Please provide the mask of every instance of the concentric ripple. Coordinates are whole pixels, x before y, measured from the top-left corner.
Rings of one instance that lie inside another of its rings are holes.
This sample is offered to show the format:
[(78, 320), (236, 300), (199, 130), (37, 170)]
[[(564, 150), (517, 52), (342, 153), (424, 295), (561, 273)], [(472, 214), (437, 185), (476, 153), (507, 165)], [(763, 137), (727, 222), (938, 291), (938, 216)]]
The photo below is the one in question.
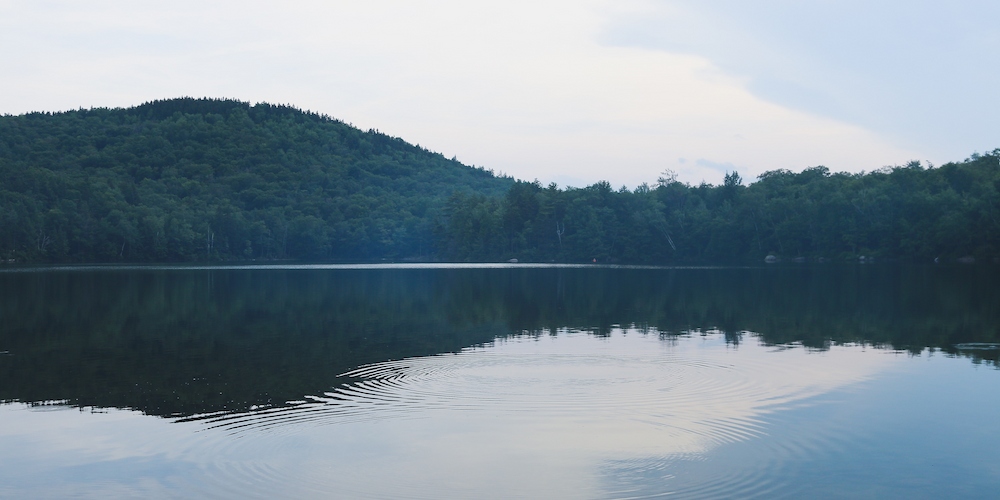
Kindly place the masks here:
[[(286, 405), (239, 414), (202, 415), (198, 419), (219, 448), (211, 456), (261, 457), (261, 464), (252, 460), (210, 464), (231, 484), (283, 485), (281, 468), (273, 466), (274, 457), (294, 456), (297, 447), (330, 439), (324, 467), (338, 478), (316, 472), (299, 479), (294, 488), (304, 494), (420, 498), (448, 496), (483, 496), (482, 491), (496, 491), (498, 496), (590, 496), (639, 498), (678, 493), (685, 497), (715, 497), (737, 492), (744, 496), (773, 496), (773, 473), (764, 462), (741, 473), (702, 484), (676, 480), (673, 472), (715, 447), (766, 437), (768, 415), (805, 399), (862, 379), (874, 372), (885, 357), (846, 348), (835, 355), (799, 349), (775, 350), (757, 345), (728, 346), (721, 335), (695, 335), (667, 340), (622, 329), (607, 337), (595, 337), (582, 332), (563, 332), (554, 336), (509, 338), (456, 353), (389, 361), (360, 367), (343, 374), (355, 381)], [(523, 479), (493, 484), (489, 470), (505, 470)], [(771, 455), (790, 456), (801, 451), (790, 448)], [(549, 476), (573, 478), (553, 483)]]

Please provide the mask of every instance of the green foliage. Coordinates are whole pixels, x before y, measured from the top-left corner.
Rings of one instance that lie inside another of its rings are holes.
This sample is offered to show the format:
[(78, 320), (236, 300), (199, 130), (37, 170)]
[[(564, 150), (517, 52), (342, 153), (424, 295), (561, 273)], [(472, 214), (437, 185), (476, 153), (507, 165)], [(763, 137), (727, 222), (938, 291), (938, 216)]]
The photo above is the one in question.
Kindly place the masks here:
[(455, 189), (495, 196), (505, 192), (511, 181), (375, 131), (364, 132), (328, 117), (287, 107), (236, 101), (186, 98), (152, 102), (128, 109), (97, 109), (0, 117), (0, 259), (25, 262), (194, 261), (198, 260), (427, 258), (435, 253), (433, 224)]
[[(879, 258), (952, 261), (967, 256), (988, 261), (1000, 257), (1000, 149), (937, 168), (923, 168), (918, 161), (865, 174), (832, 173), (824, 166), (809, 168), (798, 174), (781, 169), (761, 174), (756, 182), (744, 187), (738, 172), (727, 173), (723, 186), (681, 184), (669, 171), (654, 189), (644, 185), (631, 192), (624, 189), (614, 192), (606, 181), (581, 189), (542, 189), (538, 183), (516, 182), (505, 198), (465, 198), (461, 216), (451, 209), (443, 235), (447, 257), (457, 260), (524, 260), (570, 262), (686, 263), (725, 262), (761, 262), (769, 253), (784, 259), (857, 259), (862, 256)], [(490, 214), (473, 221), (475, 214)]]
[(288, 107), (223, 100), (185, 98), (152, 102), (128, 109), (97, 109), (0, 117), (0, 260), (22, 262), (202, 261), (267, 259), (346, 260), (407, 259), (473, 261), (610, 262), (655, 263), (758, 262), (770, 253), (785, 259), (855, 259), (859, 257), (952, 261), (963, 256), (991, 260), (1000, 256), (1000, 149), (936, 168), (924, 168), (918, 161), (865, 174), (832, 173), (821, 165), (796, 174), (785, 170), (768, 171), (747, 186), (737, 172), (727, 173), (722, 186), (682, 184), (668, 170), (655, 186), (615, 190), (605, 181), (577, 190), (498, 177), (373, 130), (364, 132), (328, 117)]

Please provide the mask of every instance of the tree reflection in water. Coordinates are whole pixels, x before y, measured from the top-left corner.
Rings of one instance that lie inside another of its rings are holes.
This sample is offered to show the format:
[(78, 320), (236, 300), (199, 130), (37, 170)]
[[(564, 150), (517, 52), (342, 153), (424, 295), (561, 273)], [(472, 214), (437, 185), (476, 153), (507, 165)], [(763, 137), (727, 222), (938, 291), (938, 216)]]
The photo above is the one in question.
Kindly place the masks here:
[(212, 412), (242, 411), (262, 405), (280, 405), (308, 394), (319, 394), (343, 380), (340, 375), (364, 364), (457, 351), (505, 336), (554, 334), (567, 328), (605, 336), (616, 326), (630, 326), (666, 337), (721, 330), (732, 345), (753, 334), (766, 344), (798, 343), (813, 349), (827, 349), (831, 344), (856, 343), (919, 353), (929, 347), (996, 367), (1000, 350), (991, 347), (1000, 341), (1000, 290), (995, 286), (997, 269), (988, 267), (821, 266), (689, 269), (572, 268), (310, 269), (137, 269), (45, 270), (0, 274), (0, 400), (34, 403), (59, 401), (78, 406), (128, 408), (159, 416), (187, 416)]

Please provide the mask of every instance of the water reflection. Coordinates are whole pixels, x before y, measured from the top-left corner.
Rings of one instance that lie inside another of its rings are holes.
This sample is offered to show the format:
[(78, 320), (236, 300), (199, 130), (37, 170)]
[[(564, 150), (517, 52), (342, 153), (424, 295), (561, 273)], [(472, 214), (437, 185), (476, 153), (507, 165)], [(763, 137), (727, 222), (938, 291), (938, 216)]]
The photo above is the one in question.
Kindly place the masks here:
[(992, 490), (1000, 460), (993, 448), (1000, 438), (994, 417), (1000, 403), (992, 399), (976, 405), (976, 393), (996, 386), (996, 371), (975, 371), (963, 360), (844, 346), (819, 351), (798, 346), (779, 348), (748, 340), (736, 348), (721, 333), (660, 336), (659, 332), (615, 328), (600, 336), (565, 329), (553, 335), (515, 337), (454, 353), (370, 364), (352, 372), (353, 380), (286, 406), (166, 420), (111, 409), (108, 413), (46, 412), (0, 405), (0, 443), (17, 454), (0, 452), (0, 492), (16, 496), (63, 496), (83, 488), (97, 496), (108, 494), (213, 497), (235, 496), (316, 498), (643, 498), (675, 494), (684, 498), (878, 496), (939, 497), (954, 487), (946, 477), (982, 472), (983, 477), (969, 477), (960, 490), (980, 496)]
[(1000, 341), (1000, 295), (992, 268), (906, 268), (865, 266), (844, 268), (692, 269), (509, 268), (473, 269), (104, 269), (0, 274), (0, 397), (2, 401), (37, 402), (63, 400), (75, 405), (137, 409), (153, 415), (184, 416), (282, 405), (308, 394), (322, 394), (341, 381), (340, 375), (364, 364), (451, 352), (511, 335), (538, 335), (570, 328), (605, 336), (617, 326), (634, 325), (670, 336), (694, 330), (723, 332), (728, 342), (737, 346), (751, 331), (767, 344), (797, 343), (822, 350), (843, 342), (921, 351), (928, 346), (996, 365), (1000, 349), (964, 349), (975, 342), (986, 346)]
[(510, 266), (485, 269), (101, 269), (0, 273), (0, 490), (0, 497), (67, 497), (84, 490), (89, 496), (428, 498), (456, 497), (639, 498), (674, 494), (683, 498), (754, 497), (985, 497), (994, 492), (1000, 468), (997, 384), (1000, 335), (1000, 295), (992, 268), (852, 268), (678, 269), (520, 268)]
[(517, 337), (483, 347), (466, 349), (455, 354), (413, 358), (367, 365), (346, 374), (361, 379), (281, 408), (266, 409), (234, 415), (205, 415), (186, 420), (205, 420), (213, 427), (237, 432), (291, 424), (319, 424), (402, 417), (439, 410), (480, 412), (505, 419), (546, 420), (609, 425), (613, 428), (597, 432), (570, 431), (573, 436), (590, 436), (636, 452), (651, 444), (647, 433), (629, 431), (628, 424), (657, 427), (656, 436), (670, 442), (671, 453), (703, 451), (707, 446), (746, 439), (759, 433), (759, 421), (754, 416), (841, 385), (861, 380), (877, 369), (883, 359), (855, 349), (841, 349), (836, 356), (795, 348), (776, 365), (759, 345), (737, 356), (726, 355), (725, 339), (718, 335), (677, 338), (665, 343), (657, 335), (629, 330), (613, 330), (602, 342), (577, 331), (535, 338)]
[[(652, 456), (675, 460), (697, 456), (719, 446), (760, 437), (766, 432), (765, 416), (832, 389), (858, 382), (878, 372), (891, 357), (867, 355), (857, 349), (836, 349), (835, 353), (793, 349), (779, 353), (755, 343), (735, 353), (721, 335), (675, 337), (665, 343), (657, 334), (614, 329), (602, 338), (572, 331), (553, 336), (523, 337), (457, 353), (374, 364), (351, 372), (362, 379), (290, 407), (207, 419), (206, 426), (261, 440), (263, 431), (271, 436), (302, 432), (315, 435), (314, 428), (351, 428), (364, 434), (366, 424), (378, 421), (378, 430), (399, 436), (399, 442), (382, 444), (380, 464), (385, 476), (367, 470), (370, 481), (341, 480), (337, 492), (352, 497), (472, 497), (485, 490), (500, 498), (546, 495), (564, 498), (590, 497), (603, 489), (594, 473), (606, 461), (640, 460)], [(562, 482), (538, 473), (552, 470), (559, 463), (556, 473), (566, 475)], [(455, 477), (466, 477), (467, 486), (452, 486)], [(670, 488), (670, 481), (658, 481), (659, 488)], [(515, 468), (519, 481), (510, 482)], [(428, 443), (418, 436), (433, 436)], [(350, 462), (335, 466), (351, 468)], [(413, 486), (427, 484), (426, 490)]]

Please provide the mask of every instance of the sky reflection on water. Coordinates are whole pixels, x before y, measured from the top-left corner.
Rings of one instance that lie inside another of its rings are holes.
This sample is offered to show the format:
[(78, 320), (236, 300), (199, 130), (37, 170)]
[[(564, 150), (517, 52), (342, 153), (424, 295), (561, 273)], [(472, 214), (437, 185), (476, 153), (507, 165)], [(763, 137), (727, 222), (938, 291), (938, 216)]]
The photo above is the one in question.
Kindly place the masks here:
[[(1000, 442), (995, 415), (1000, 405), (985, 392), (997, 386), (997, 370), (970, 368), (969, 361), (928, 354), (919, 356), (847, 346), (818, 351), (797, 346), (778, 348), (749, 341), (734, 347), (721, 334), (691, 335), (662, 340), (658, 334), (619, 329), (604, 337), (578, 332), (511, 338), (461, 352), (369, 365), (358, 371), (356, 380), (289, 406), (235, 414), (164, 420), (122, 410), (83, 411), (11, 404), (0, 407), (0, 450), (0, 494), (15, 496), (191, 496), (369, 497), (373, 498), (512, 497), (588, 498), (639, 497), (677, 492), (684, 497), (835, 495), (839, 492), (902, 494), (929, 497), (932, 491), (984, 492), (1000, 478), (1000, 459), (988, 449)], [(946, 461), (956, 478), (975, 472), (957, 484), (933, 476)]]
[(996, 343), (1000, 337), (1000, 296), (994, 268), (813, 267), (690, 269), (560, 267), (499, 266), (332, 268), (102, 268), (0, 273), (0, 438), (0, 497), (325, 497), (422, 498), (458, 497), (639, 498), (674, 493), (681, 497), (979, 497), (992, 495), (1000, 481), (1000, 409)]

